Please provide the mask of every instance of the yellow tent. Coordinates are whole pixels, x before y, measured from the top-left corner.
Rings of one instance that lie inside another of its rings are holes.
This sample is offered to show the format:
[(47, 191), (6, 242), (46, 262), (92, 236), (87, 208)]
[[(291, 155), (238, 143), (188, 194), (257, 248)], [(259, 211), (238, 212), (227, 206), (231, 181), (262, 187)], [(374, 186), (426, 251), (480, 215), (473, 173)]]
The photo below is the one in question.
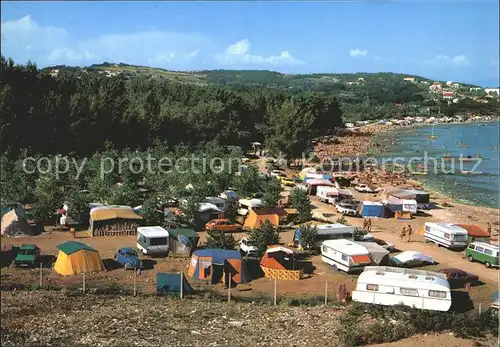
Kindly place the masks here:
[(105, 270), (104, 265), (98, 253), (94, 248), (82, 243), (74, 241), (70, 241), (57, 246), (59, 252), (54, 266), (54, 270), (61, 275), (77, 275), (86, 272), (96, 272)]

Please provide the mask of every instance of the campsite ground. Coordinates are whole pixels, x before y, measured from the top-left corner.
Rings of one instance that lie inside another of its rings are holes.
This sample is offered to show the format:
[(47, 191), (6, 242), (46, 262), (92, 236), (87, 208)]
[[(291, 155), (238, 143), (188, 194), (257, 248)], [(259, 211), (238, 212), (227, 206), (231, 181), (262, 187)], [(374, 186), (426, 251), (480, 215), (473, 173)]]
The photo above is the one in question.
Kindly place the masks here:
[[(480, 304), (483, 308), (489, 305), (491, 295), (498, 289), (498, 282), (499, 271), (495, 269), (487, 269), (479, 263), (471, 263), (464, 259), (463, 252), (455, 252), (424, 243), (423, 238), (418, 232), (427, 221), (444, 221), (461, 222), (467, 219), (467, 216), (455, 216), (452, 220), (440, 210), (430, 210), (427, 215), (417, 216), (410, 221), (400, 221), (393, 219), (373, 219), (373, 235), (394, 244), (399, 251), (416, 250), (433, 257), (438, 264), (427, 268), (434, 269), (456, 267), (478, 275), (483, 283), (468, 290), (462, 289), (457, 291), (462, 300), (468, 301), (468, 295), (477, 309)], [(296, 298), (324, 297), (325, 289), (325, 282), (328, 282), (328, 297), (335, 297), (341, 284), (345, 284), (349, 292), (355, 288), (356, 276), (334, 271), (322, 261), (319, 256), (311, 256), (302, 263), (306, 269), (307, 278), (300, 281), (278, 281), (278, 295), (285, 295)], [(97, 248), (109, 271), (88, 275), (86, 279), (88, 289), (94, 286), (118, 286), (132, 288), (135, 274), (120, 267), (112, 260), (117, 249), (126, 246), (135, 247), (135, 236), (125, 237), (97, 237), (76, 239)], [(50, 267), (51, 257), (57, 254), (57, 245), (73, 238), (71, 234), (66, 232), (47, 231), (41, 235), (29, 237), (7, 239), (3, 238), (2, 243), (7, 242), (14, 245), (25, 243), (36, 243), (41, 249), (47, 268), (43, 269), (43, 281), (45, 285), (64, 286), (79, 286), (82, 282), (82, 276), (60, 277)], [(148, 293), (155, 293), (156, 272), (179, 272), (187, 267), (190, 259), (174, 258), (146, 258), (144, 261), (146, 268), (136, 279), (138, 291)], [(40, 269), (16, 269), (11, 267), (2, 269), (3, 281), (28, 285), (38, 285), (40, 276)], [(254, 296), (272, 296), (274, 284), (269, 278), (259, 278), (251, 282), (251, 290), (240, 291), (234, 290), (232, 295), (249, 297)], [(398, 237), (402, 225), (411, 224), (414, 231), (411, 243), (402, 243)], [(332, 206), (319, 202), (316, 197), (311, 197), (315, 210), (334, 214), (334, 220), (341, 215), (336, 214)], [(196, 288), (214, 290), (224, 295), (227, 291), (220, 285), (208, 288), (205, 283), (193, 283)], [(281, 232), (281, 241), (286, 244), (292, 243), (293, 230), (289, 229)], [(348, 222), (355, 226), (361, 226), (363, 220), (359, 218), (347, 217)], [(200, 232), (200, 244), (206, 240), (205, 232)], [(245, 236), (245, 233), (236, 233), (234, 238), (239, 239)], [(484, 217), (476, 214), (477, 219)], [(373, 196), (365, 196), (364, 198), (373, 198)]]
[[(436, 221), (468, 224), (473, 223), (485, 228), (487, 222), (493, 223), (493, 235), (498, 235), (498, 226), (499, 210), (452, 203), (453, 206), (443, 207), (443, 201), (451, 202), (445, 197), (434, 194), (430, 197), (436, 204), (436, 208), (428, 211), (423, 215), (418, 215), (409, 221), (401, 221), (393, 219), (373, 219), (372, 233), (377, 237), (394, 244), (399, 251), (416, 250), (433, 257), (438, 264), (425, 268), (432, 269), (455, 267), (478, 275), (483, 283), (468, 290), (462, 289), (454, 291), (459, 302), (467, 306), (470, 298), (474, 304), (474, 309), (485, 308), (489, 305), (491, 295), (498, 290), (499, 280), (499, 270), (487, 269), (481, 264), (468, 262), (461, 252), (450, 251), (424, 242), (423, 237), (418, 231), (422, 229), (425, 222)], [(299, 281), (277, 281), (278, 296), (288, 296), (295, 299), (301, 298), (324, 297), (326, 282), (329, 299), (335, 297), (341, 284), (345, 284), (348, 291), (353, 291), (356, 281), (356, 276), (337, 272), (322, 262), (318, 255), (305, 259), (307, 278)], [(86, 276), (86, 285), (89, 290), (98, 287), (116, 287), (130, 289), (134, 282), (134, 272), (118, 267), (112, 259), (117, 249), (126, 246), (135, 247), (136, 237), (101, 237), (76, 239), (92, 246), (98, 250), (108, 271)], [(57, 251), (57, 245), (74, 238), (68, 233), (46, 230), (42, 235), (9, 239), (1, 238), (1, 244), (19, 245), (25, 243), (36, 243), (41, 249), (46, 268), (42, 269), (42, 279), (44, 284), (60, 287), (77, 287), (82, 285), (82, 276), (61, 277), (50, 268), (50, 264)], [(144, 259), (146, 269), (136, 278), (138, 293), (155, 293), (156, 272), (179, 272), (187, 267), (190, 259), (174, 258), (165, 259)], [(409, 338), (394, 344), (385, 344), (380, 346), (394, 347), (409, 345), (472, 346), (471, 340), (460, 340), (448, 335), (429, 335)], [(1, 268), (2, 286), (10, 284), (38, 285), (40, 280), (40, 269), (18, 269), (11, 267)], [(233, 290), (232, 295), (244, 297), (271, 297), (274, 289), (274, 282), (266, 278), (259, 278), (251, 282), (248, 290)], [(333, 214), (332, 223), (339, 217), (332, 206), (319, 202), (316, 197), (311, 197), (314, 211)], [(228, 291), (220, 285), (209, 287), (205, 283), (190, 281), (195, 288), (225, 295)], [(311, 314), (314, 319), (325, 313), (322, 308), (312, 309), (294, 308), (289, 310), (302, 317)], [(400, 241), (399, 234), (402, 226), (411, 224), (413, 229), (412, 242), (406, 243)], [(298, 335), (300, 342), (302, 328), (289, 332), (287, 327), (291, 325), (287, 323), (280, 328), (280, 334), (290, 334), (289, 340)], [(286, 244), (292, 242), (293, 230), (284, 230), (281, 234), (281, 241)], [(2, 306), (12, 298), (24, 294), (2, 293)], [(360, 218), (345, 217), (351, 225), (361, 226), (364, 221)], [(263, 332), (248, 331), (248, 338), (255, 337), (255, 341), (259, 341)], [(372, 194), (356, 194), (358, 198), (364, 200), (376, 200)], [(349, 149), (343, 150), (342, 154), (348, 154), (351, 149), (360, 147), (350, 145)], [(205, 232), (200, 232), (201, 244), (206, 240)], [(264, 317), (268, 312), (264, 309), (255, 316)], [(244, 237), (246, 233), (235, 233), (235, 239)], [(271, 340), (262, 340), (264, 346), (273, 344)], [(222, 337), (216, 334), (213, 341), (223, 341)], [(187, 341), (197, 334), (187, 332)], [(262, 170), (265, 165), (264, 160), (257, 164)], [(270, 313), (266, 320), (278, 319)], [(361, 147), (366, 141), (358, 138)], [(305, 344), (313, 344), (314, 340), (307, 340)], [(191, 330), (198, 331), (194, 324)], [(79, 318), (71, 317), (77, 323)], [(327, 315), (336, 314), (333, 310)], [(269, 335), (275, 336), (271, 329)], [(298, 327), (306, 326), (298, 323)]]

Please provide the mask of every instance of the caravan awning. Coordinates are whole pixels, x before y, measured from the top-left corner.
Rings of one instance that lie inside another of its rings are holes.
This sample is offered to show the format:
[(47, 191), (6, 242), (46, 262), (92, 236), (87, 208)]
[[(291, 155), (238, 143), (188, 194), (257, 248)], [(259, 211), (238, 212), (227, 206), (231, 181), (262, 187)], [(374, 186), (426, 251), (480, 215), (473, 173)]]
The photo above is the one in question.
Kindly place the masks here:
[(142, 217), (135, 213), (133, 209), (113, 208), (109, 208), (107, 209), (96, 209), (90, 212), (90, 216), (93, 221), (99, 221), (115, 219), (123, 219), (142, 220)]
[(352, 259), (354, 263), (359, 264), (369, 263), (368, 264), (372, 261), (371, 260), (369, 256), (370, 255), (354, 255), (350, 257)]

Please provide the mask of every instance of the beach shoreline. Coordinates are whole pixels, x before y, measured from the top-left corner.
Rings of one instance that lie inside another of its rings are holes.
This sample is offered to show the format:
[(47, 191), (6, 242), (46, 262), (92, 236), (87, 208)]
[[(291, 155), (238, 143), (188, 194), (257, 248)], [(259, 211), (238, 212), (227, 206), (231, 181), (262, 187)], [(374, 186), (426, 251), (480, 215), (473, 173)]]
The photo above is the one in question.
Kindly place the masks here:
[[(494, 231), (500, 232), (500, 209), (486, 206), (480, 206), (476, 204), (468, 204), (420, 181), (413, 176), (406, 174), (398, 174), (394, 180), (398, 182), (393, 185), (393, 178), (390, 179), (390, 185), (409, 188), (422, 189), (430, 193), (432, 202), (436, 205), (435, 209), (430, 210), (432, 215), (443, 222), (458, 223), (474, 223), (486, 228), (487, 223), (491, 223)], [(379, 124), (371, 124), (353, 130), (349, 130), (339, 137), (337, 143), (323, 146), (317, 146), (315, 150), (319, 158), (331, 156), (342, 157), (355, 157), (380, 156), (389, 151), (391, 145), (381, 146), (380, 139), (384, 136), (384, 143), (399, 131), (413, 128), (428, 127), (433, 124), (420, 124), (408, 126), (399, 126)], [(389, 185), (388, 179), (382, 177), (387, 174), (380, 169), (369, 173), (359, 172), (355, 173), (356, 181), (360, 183), (371, 183), (376, 184), (385, 183)], [(456, 124), (478, 124), (478, 122), (465, 123), (461, 122)], [(452, 125), (451, 122), (438, 125)]]

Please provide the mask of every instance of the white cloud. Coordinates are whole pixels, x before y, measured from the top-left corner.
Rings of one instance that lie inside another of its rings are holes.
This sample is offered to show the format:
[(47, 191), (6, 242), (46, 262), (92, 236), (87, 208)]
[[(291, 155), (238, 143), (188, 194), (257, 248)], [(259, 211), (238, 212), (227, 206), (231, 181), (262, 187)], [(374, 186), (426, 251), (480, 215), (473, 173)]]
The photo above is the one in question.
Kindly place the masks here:
[(467, 56), (462, 54), (450, 57), (451, 56), (440, 54), (431, 59), (424, 62), (428, 64), (449, 65), (451, 64), (458, 67), (459, 66), (467, 66), (471, 63), (470, 62)]
[(304, 64), (304, 62), (293, 57), (289, 51), (282, 51), (279, 55), (263, 56), (250, 53), (250, 43), (246, 38), (231, 45), (222, 53), (215, 55), (215, 60), (221, 64), (228, 65), (248, 64), (259, 65), (272, 65), (276, 66), (283, 65), (299, 65)]
[(368, 52), (367, 50), (356, 49), (352, 49), (349, 51), (349, 55), (352, 57), (359, 57), (366, 56)]
[(191, 61), (199, 56), (200, 51), (210, 47), (212, 43), (206, 36), (194, 33), (180, 33), (155, 30), (124, 34), (105, 34), (77, 41), (64, 29), (51, 26), (45, 26), (35, 22), (29, 15), (17, 20), (8, 21), (1, 23), (1, 30), (2, 52), (5, 56), (12, 57), (18, 62), (23, 63), (28, 60), (34, 60), (41, 65), (89, 63), (106, 61), (139, 64), (147, 62), (166, 63), (177, 65), (181, 65)]
[(87, 50), (77, 53), (72, 50), (65, 48), (54, 48), (49, 54), (48, 59), (52, 61), (56, 61), (56, 62), (64, 60), (73, 60), (71, 61), (80, 60), (88, 60), (96, 57), (95, 55)]
[(156, 55), (155, 59), (150, 59), (149, 62), (152, 63), (163, 63), (179, 61), (188, 62), (192, 60), (198, 56), (200, 52), (200, 50), (195, 50), (188, 53), (179, 53), (175, 51), (167, 52), (162, 52)]

